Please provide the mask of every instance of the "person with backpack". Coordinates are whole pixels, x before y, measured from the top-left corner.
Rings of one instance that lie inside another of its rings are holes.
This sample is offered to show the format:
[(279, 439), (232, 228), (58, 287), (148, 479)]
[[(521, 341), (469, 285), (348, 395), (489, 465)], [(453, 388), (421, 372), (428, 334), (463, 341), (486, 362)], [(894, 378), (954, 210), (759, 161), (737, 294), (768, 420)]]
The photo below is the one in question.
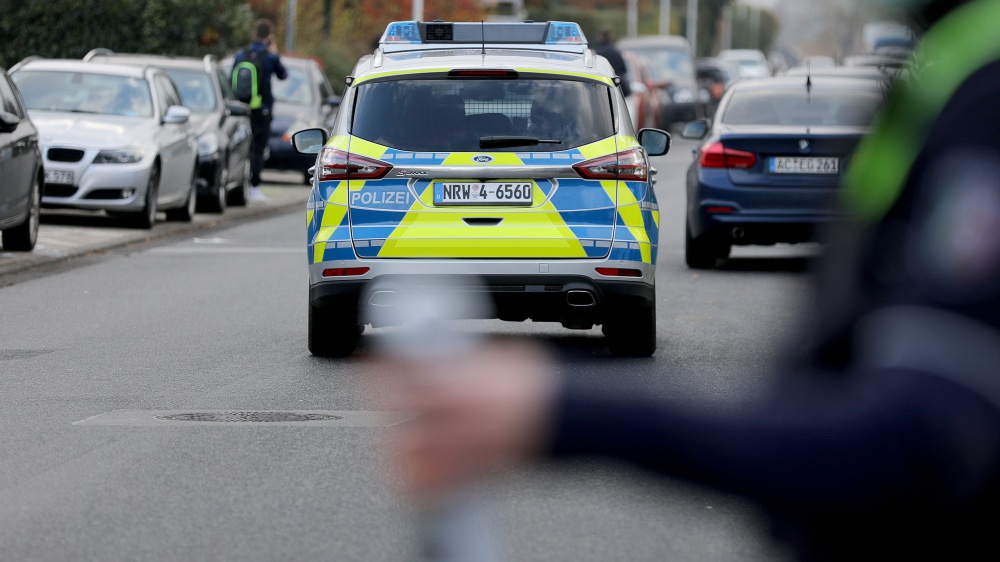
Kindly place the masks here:
[(261, 176), (264, 160), (264, 154), (269, 139), (274, 99), (271, 87), (272, 76), (284, 81), (289, 76), (280, 59), (274, 40), (272, 21), (261, 19), (255, 25), (255, 40), (246, 48), (241, 50), (236, 54), (231, 78), (234, 94), (238, 100), (248, 103), (251, 111), (251, 124), (253, 139), (251, 158), (251, 200), (266, 201), (266, 197), (260, 190)]

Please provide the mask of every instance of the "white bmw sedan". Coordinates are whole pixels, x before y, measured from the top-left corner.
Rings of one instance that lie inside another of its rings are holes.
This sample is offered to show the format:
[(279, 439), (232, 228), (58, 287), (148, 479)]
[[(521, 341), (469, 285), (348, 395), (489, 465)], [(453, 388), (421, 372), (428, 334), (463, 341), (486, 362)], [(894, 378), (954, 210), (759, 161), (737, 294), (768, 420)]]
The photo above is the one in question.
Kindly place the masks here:
[(197, 142), (189, 124), (190, 110), (183, 107), (174, 84), (163, 71), (154, 68), (87, 62), (76, 60), (27, 59), (12, 68), (11, 76), (20, 89), (31, 118), (39, 130), (45, 172), (42, 206), (100, 210), (126, 217), (131, 224), (140, 228), (151, 228), (155, 223), (158, 211), (164, 210), (169, 220), (191, 221), (196, 203)]

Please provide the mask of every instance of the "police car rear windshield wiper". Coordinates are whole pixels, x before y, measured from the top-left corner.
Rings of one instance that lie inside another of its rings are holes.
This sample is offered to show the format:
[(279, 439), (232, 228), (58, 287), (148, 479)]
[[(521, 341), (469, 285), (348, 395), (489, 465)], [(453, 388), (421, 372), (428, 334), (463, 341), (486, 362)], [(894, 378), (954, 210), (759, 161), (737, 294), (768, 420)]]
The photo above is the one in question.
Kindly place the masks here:
[(480, 148), (499, 148), (523, 146), (535, 146), (539, 144), (561, 144), (562, 140), (550, 139), (540, 139), (536, 137), (520, 136), (484, 136), (479, 139)]

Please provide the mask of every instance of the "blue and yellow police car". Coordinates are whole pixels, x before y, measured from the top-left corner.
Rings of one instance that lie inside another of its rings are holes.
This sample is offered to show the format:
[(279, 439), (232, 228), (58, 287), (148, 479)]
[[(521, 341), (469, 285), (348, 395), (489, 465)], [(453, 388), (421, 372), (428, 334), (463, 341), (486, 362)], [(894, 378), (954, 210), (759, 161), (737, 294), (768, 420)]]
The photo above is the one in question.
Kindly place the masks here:
[(381, 319), (364, 311), (391, 308), (399, 279), (475, 276), (477, 290), (489, 297), (493, 319), (556, 322), (573, 329), (590, 329), (600, 324), (609, 349), (615, 355), (650, 356), (656, 349), (655, 270), (660, 219), (648, 157), (667, 153), (671, 136), (657, 128), (634, 131), (611, 64), (591, 50), (578, 24), (566, 22), (487, 23), (482, 22), (391, 22), (374, 53), (361, 57), (352, 72), (333, 131), (313, 129), (298, 132), (292, 140), (299, 151), (317, 156), (307, 214), (309, 278), (309, 350), (318, 357), (353, 354), (365, 325), (379, 325)]

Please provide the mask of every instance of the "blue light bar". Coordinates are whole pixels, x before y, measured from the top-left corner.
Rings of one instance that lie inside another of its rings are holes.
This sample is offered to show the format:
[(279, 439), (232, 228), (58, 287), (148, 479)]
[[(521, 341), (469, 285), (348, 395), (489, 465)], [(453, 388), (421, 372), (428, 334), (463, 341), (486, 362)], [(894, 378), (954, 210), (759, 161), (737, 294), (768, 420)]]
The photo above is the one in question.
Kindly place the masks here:
[(561, 21), (551, 22), (439, 22), (398, 21), (389, 23), (379, 43), (389, 52), (446, 48), (461, 45), (473, 45), (496, 48), (523, 48), (582, 53), (587, 50), (587, 41), (578, 23)]
[(380, 43), (401, 43), (418, 44), (422, 43), (420, 32), (416, 21), (404, 21), (400, 22), (391, 22), (387, 27), (381, 39)]
[(547, 35), (545, 39), (545, 44), (586, 44), (586, 40), (580, 27), (577, 23), (570, 22), (553, 21), (549, 23)]

